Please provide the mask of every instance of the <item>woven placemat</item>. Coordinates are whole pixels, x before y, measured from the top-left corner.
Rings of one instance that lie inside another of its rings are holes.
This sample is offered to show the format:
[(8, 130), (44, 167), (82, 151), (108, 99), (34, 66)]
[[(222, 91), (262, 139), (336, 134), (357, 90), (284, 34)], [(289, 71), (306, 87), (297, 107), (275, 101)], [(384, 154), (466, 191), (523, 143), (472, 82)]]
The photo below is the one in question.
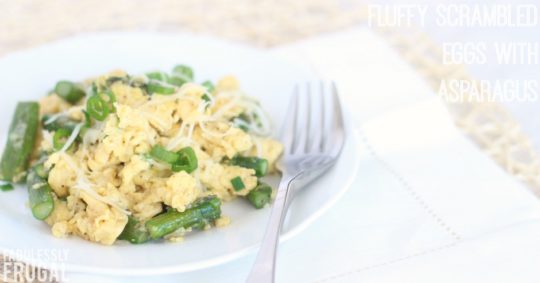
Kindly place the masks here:
[[(152, 1), (134, 0), (108, 1), (72, 0), (39, 1), (20, 0), (16, 1), (0, 1), (0, 56), (13, 51), (31, 47), (60, 38), (83, 32), (113, 30), (164, 30), (200, 32), (264, 47), (276, 46), (319, 34), (338, 30), (357, 24), (365, 24), (367, 19), (367, 6), (351, 0), (336, 1), (318, 0), (239, 0), (235, 1), (219, 0), (156, 0)], [(464, 101), (459, 103), (447, 103), (454, 116), (457, 125), (494, 159), (510, 173), (525, 181), (536, 194), (540, 197), (540, 159), (516, 121), (497, 102), (474, 102)], [(442, 79), (457, 79), (474, 80), (466, 73), (464, 65), (442, 65), (441, 48), (420, 31), (374, 28), (378, 33), (424, 76), (436, 92)], [(2, 282), (4, 261), (0, 256), (0, 282)]]
[(52, 40), (83, 32), (111, 30), (137, 29), (142, 30), (186, 30), (205, 33), (262, 46), (271, 46), (300, 39), (312, 35), (339, 29), (366, 19), (366, 10), (364, 6), (350, 0), (340, 1), (312, 0), (291, 1), (287, 0), (181, 0), (163, 0), (145, 1), (141, 0), (103, 1), (81, 0), (76, 1), (68, 0), (40, 1), (19, 0), (17, 1), (0, 1), (0, 26), (2, 30), (0, 37), (0, 56), (10, 51), (37, 45)]

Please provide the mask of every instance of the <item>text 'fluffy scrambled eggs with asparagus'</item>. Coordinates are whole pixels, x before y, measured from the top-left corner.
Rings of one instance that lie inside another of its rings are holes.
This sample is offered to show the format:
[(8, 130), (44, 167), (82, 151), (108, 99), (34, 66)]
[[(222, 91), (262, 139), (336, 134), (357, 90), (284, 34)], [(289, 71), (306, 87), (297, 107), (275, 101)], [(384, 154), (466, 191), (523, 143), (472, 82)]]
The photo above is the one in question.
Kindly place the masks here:
[(267, 174), (275, 173), (275, 164), (284, 149), (279, 142), (267, 137), (270, 132), (270, 123), (258, 102), (244, 95), (234, 77), (225, 77), (214, 84), (208, 81), (201, 84), (195, 83), (192, 69), (180, 64), (170, 73), (154, 72), (139, 76), (131, 76), (122, 71), (115, 71), (96, 79), (78, 83), (59, 81), (52, 92), (39, 102), (23, 102), (18, 104), (10, 129), (8, 143), (0, 164), (0, 180), (17, 183), (25, 180), (28, 186), (29, 204), (34, 216), (50, 225), (54, 236), (76, 235), (87, 240), (111, 246), (117, 240), (126, 240), (137, 244), (164, 238), (173, 240), (190, 231), (207, 229), (212, 226), (228, 225), (228, 218), (221, 215), (221, 203), (239, 197), (244, 198), (256, 208), (261, 208), (271, 201), (272, 189), (259, 179)]

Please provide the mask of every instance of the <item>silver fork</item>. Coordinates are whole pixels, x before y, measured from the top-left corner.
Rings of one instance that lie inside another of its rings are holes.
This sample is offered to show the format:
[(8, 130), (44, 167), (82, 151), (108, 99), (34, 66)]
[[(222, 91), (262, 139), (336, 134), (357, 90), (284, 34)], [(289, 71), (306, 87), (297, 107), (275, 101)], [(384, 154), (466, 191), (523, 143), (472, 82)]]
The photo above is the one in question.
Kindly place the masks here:
[[(276, 253), (282, 224), (289, 206), (298, 190), (314, 180), (335, 164), (341, 152), (345, 139), (345, 131), (342, 110), (335, 83), (328, 85), (320, 81), (316, 86), (308, 82), (305, 86), (296, 86), (283, 126), (281, 137), (285, 149), (282, 161), (282, 177), (273, 206), (267, 229), (254, 265), (247, 280), (248, 283), (269, 283), (274, 282)], [(315, 89), (318, 89), (318, 95), (314, 97)]]

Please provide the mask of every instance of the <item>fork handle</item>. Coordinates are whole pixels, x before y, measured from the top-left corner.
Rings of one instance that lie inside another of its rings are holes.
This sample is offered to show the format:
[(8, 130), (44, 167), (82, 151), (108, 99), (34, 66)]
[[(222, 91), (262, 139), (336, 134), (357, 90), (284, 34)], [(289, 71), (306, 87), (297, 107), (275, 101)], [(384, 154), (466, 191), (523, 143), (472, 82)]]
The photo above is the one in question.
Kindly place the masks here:
[(246, 282), (249, 283), (273, 283), (275, 279), (275, 265), (277, 249), (279, 242), (279, 238), (281, 231), (281, 227), (286, 215), (286, 212), (293, 196), (292, 195), (291, 184), (297, 176), (283, 176), (282, 180), (279, 185), (276, 197), (274, 201), (269, 222), (258, 254), (253, 267)]

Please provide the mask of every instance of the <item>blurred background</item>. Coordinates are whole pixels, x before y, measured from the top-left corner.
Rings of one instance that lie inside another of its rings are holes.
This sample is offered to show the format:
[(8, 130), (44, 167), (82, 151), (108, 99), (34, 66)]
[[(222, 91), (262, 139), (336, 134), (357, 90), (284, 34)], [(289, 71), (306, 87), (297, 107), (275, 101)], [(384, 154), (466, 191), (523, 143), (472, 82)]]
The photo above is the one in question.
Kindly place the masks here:
[(9, 1), (4, 0), (0, 2), (0, 27), (2, 27), (0, 54), (82, 32), (114, 30), (141, 30), (186, 31), (215, 35), (221, 37), (267, 47), (294, 41), (317, 34), (341, 29), (363, 21), (366, 17), (366, 8), (365, 3), (347, 0), (341, 1), (310, 0), (295, 1), (279, 0), (183, 0), (179, 1), (169, 0), (146, 1), (142, 0), (121, 0), (103, 1), (79, 0), (75, 1), (65, 0), (41, 1), (35, 0)]

